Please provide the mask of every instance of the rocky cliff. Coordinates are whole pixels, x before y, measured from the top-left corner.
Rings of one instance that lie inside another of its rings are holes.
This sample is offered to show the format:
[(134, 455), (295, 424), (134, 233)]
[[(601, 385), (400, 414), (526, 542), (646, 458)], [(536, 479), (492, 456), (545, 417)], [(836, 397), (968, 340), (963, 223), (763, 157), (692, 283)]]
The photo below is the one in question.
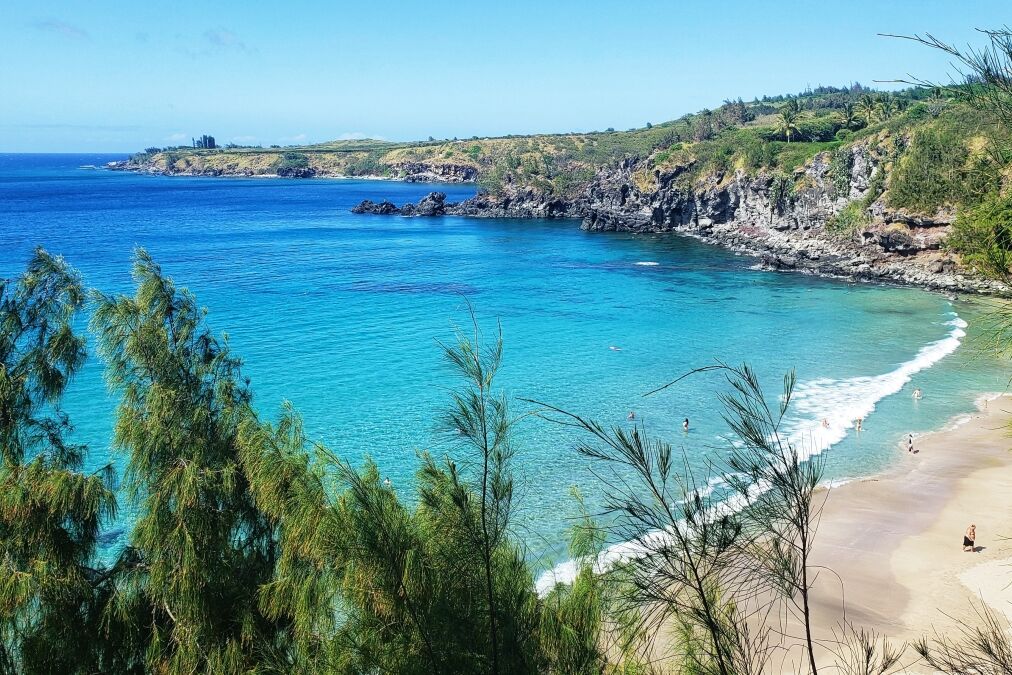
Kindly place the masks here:
[[(614, 168), (601, 169), (578, 195), (566, 200), (528, 188), (506, 189), (501, 196), (482, 194), (457, 204), (446, 204), (442, 193), (430, 195), (418, 204), (399, 208), (391, 203), (359, 205), (355, 212), (394, 215), (462, 215), (474, 217), (539, 218), (580, 218), (585, 230), (652, 233), (678, 232), (758, 258), (764, 268), (824, 274), (859, 280), (896, 282), (953, 292), (998, 293), (1006, 290), (1002, 285), (970, 275), (942, 246), (955, 214), (945, 210), (931, 216), (913, 215), (888, 208), (880, 193), (888, 160), (869, 144), (855, 144), (831, 167), (831, 153), (820, 153), (791, 176), (762, 171), (751, 174), (741, 170), (713, 173), (700, 180), (688, 180), (691, 165), (658, 170), (637, 159), (627, 159)], [(856, 215), (855, 222), (839, 223), (845, 209)]]
[(206, 176), (213, 177), (232, 176), (241, 177), (274, 176), (290, 178), (339, 177), (356, 176), (402, 180), (409, 182), (436, 182), (455, 183), (472, 182), (477, 179), (478, 170), (475, 166), (446, 159), (426, 161), (390, 161), (379, 163), (364, 163), (361, 154), (305, 151), (292, 153), (298, 157), (297, 165), (286, 164), (280, 152), (237, 151), (216, 153), (212, 150), (203, 154), (195, 152), (161, 152), (153, 155), (141, 154), (126, 161), (110, 163), (108, 169), (172, 176)]

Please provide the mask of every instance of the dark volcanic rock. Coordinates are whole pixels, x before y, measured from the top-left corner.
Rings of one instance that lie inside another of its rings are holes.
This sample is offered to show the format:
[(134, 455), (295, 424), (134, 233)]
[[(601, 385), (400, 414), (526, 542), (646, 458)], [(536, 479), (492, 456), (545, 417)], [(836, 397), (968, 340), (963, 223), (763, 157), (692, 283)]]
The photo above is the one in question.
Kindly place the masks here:
[(446, 212), (453, 215), (477, 217), (510, 218), (574, 218), (583, 215), (578, 201), (569, 201), (528, 188), (526, 189), (512, 189), (500, 196), (494, 196), (484, 192), (457, 204), (447, 205)]
[(377, 203), (367, 199), (351, 209), (352, 213), (361, 214), (384, 215), (423, 216), (441, 216), (445, 214), (448, 206), (452, 208), (453, 204), (446, 205), (446, 194), (442, 192), (432, 192), (424, 197), (416, 204), (409, 203), (399, 207), (387, 200)]
[(310, 167), (290, 167), (288, 168), (281, 168), (277, 169), (276, 173), (279, 177), (302, 178), (310, 178), (315, 177), (317, 173), (316, 170)]
[(444, 182), (453, 183), (470, 182), (476, 180), (478, 172), (476, 168), (471, 166), (450, 163), (446, 164), (413, 162), (407, 162), (394, 165), (399, 172), (400, 178), (407, 182)]
[(351, 213), (360, 214), (387, 215), (392, 215), (400, 213), (400, 209), (394, 204), (387, 200), (377, 203), (367, 199), (351, 209)]
[(422, 216), (439, 216), (445, 214), (445, 206), (446, 194), (442, 192), (432, 192), (420, 200), (417, 205), (416, 214)]

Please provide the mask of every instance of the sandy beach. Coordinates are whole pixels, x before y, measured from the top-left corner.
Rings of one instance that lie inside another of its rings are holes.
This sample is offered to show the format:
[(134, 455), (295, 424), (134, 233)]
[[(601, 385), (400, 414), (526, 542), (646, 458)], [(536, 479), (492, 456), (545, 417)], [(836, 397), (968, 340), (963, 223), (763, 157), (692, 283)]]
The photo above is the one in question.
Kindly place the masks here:
[[(961, 625), (977, 623), (974, 604), (982, 601), (1012, 618), (1012, 541), (1004, 539), (1012, 536), (1012, 436), (1008, 433), (1012, 415), (1012, 396), (979, 398), (977, 413), (955, 421), (943, 430), (915, 438), (915, 455), (897, 446), (896, 466), (886, 474), (841, 485), (829, 491), (815, 544), (815, 564), (826, 567), (817, 579), (814, 596), (816, 621), (827, 647), (820, 660), (829, 664), (832, 629), (843, 621), (874, 630), (899, 644), (936, 631), (953, 636)], [(962, 552), (962, 535), (971, 522), (977, 525), (976, 553)], [(910, 648), (903, 658), (907, 673), (931, 672)]]

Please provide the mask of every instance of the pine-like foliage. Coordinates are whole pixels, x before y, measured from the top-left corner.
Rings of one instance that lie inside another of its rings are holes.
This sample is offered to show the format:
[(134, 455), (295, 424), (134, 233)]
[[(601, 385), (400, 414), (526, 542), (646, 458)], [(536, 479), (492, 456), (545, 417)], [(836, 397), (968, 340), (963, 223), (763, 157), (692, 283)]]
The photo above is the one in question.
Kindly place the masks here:
[(262, 670), (264, 663), (283, 662), (290, 650), (290, 617), (263, 611), (257, 595), (272, 579), (279, 555), (277, 523), (256, 505), (247, 464), (242, 461), (240, 428), (251, 419), (251, 392), (240, 371), (240, 361), (204, 326), (204, 313), (190, 293), (176, 288), (145, 251), (138, 251), (133, 269), (137, 292), (132, 298), (97, 295), (92, 327), (97, 333), (110, 387), (121, 396), (115, 430), (115, 445), (128, 455), (125, 483), (129, 497), (138, 503), (137, 520), (119, 564), (115, 592), (109, 595), (105, 629), (117, 639), (109, 641), (122, 667), (161, 673), (235, 673)]
[(73, 331), (72, 322), (85, 297), (79, 276), (61, 260), (38, 248), (23, 275), (13, 280), (0, 280), (0, 672), (65, 673), (87, 661), (95, 615), (94, 587), (104, 580), (103, 572), (90, 568), (100, 523), (114, 515), (116, 503), (105, 471), (93, 476), (80, 473), (85, 449), (67, 442), (71, 424), (59, 405), (66, 386), (85, 360), (85, 341)]
[(534, 590), (533, 573), (508, 525), (514, 505), (511, 433), (513, 422), (506, 397), (494, 391), (493, 384), (503, 351), (500, 338), (483, 350), (477, 328), (473, 339), (460, 338), (458, 344), (445, 348), (446, 358), (466, 383), (452, 398), (447, 424), (461, 442), (460, 452), (441, 461), (425, 453), (417, 477), (418, 505), (412, 509), (402, 503), (371, 462), (361, 472), (335, 460), (345, 490), (339, 503), (340, 517), (350, 540), (343, 569), (343, 592), (348, 616), (337, 636), (337, 652), (341, 654), (340, 670), (347, 672), (421, 673), (531, 673), (548, 671), (539, 633), (542, 606)]
[(239, 431), (239, 456), (250, 482), (250, 491), (255, 504), (275, 526), (277, 548), (273, 578), (258, 590), (259, 609), (271, 620), (283, 622), (289, 632), (286, 650), (279, 649), (264, 657), (262, 667), (268, 670), (289, 673), (333, 673), (340, 658), (335, 653), (335, 636), (340, 612), (341, 568), (348, 542), (335, 507), (335, 490), (329, 489), (319, 462), (312, 462), (313, 455), (333, 456), (320, 446), (311, 447), (304, 434), (302, 420), (289, 403), (285, 403), (277, 424), (263, 423), (251, 415), (241, 423)]
[(606, 661), (598, 646), (601, 633), (601, 590), (594, 580), (582, 576), (578, 586), (560, 590), (543, 599), (535, 594), (533, 571), (509, 522), (515, 508), (513, 424), (508, 398), (495, 390), (495, 376), (502, 358), (502, 341), (498, 337), (486, 348), (476, 327), (474, 335), (444, 348), (447, 360), (462, 380), (445, 417), (447, 431), (459, 441), (457, 449), (441, 459), (424, 452), (414, 487), (417, 495), (413, 505), (404, 503), (371, 461), (359, 472), (334, 456), (330, 459), (342, 489), (337, 505), (340, 530), (346, 533), (342, 561), (342, 621), (331, 652), (337, 659), (332, 665), (338, 673), (600, 673)]

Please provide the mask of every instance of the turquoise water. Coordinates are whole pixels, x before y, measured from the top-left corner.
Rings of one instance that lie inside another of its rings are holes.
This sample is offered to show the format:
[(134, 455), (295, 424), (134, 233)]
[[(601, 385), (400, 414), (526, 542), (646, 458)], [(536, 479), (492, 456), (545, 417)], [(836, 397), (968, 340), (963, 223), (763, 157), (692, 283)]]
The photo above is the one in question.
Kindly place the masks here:
[[(902, 434), (937, 428), (953, 416), (971, 410), (975, 395), (1006, 388), (1007, 365), (972, 348), (984, 313), (979, 307), (916, 289), (873, 286), (752, 270), (753, 261), (682, 237), (584, 233), (575, 222), (357, 217), (348, 210), (362, 199), (416, 200), (434, 186), (373, 181), (170, 178), (78, 169), (117, 157), (0, 155), (0, 277), (18, 274), (36, 243), (64, 256), (83, 273), (87, 283), (106, 292), (128, 292), (131, 250), (144, 245), (180, 285), (188, 286), (209, 309), (213, 328), (227, 332), (255, 387), (257, 406), (270, 417), (287, 398), (303, 413), (308, 432), (354, 463), (370, 455), (400, 490), (408, 494), (419, 451), (456, 452), (455, 440), (433, 422), (455, 383), (436, 346), (469, 322), (463, 297), (471, 300), (486, 331), (501, 321), (506, 350), (501, 384), (515, 395), (542, 400), (610, 424), (624, 425), (631, 409), (651, 432), (671, 440), (697, 469), (726, 448), (715, 398), (722, 381), (703, 375), (649, 398), (641, 395), (692, 368), (720, 360), (751, 363), (776, 392), (784, 371), (796, 367), (800, 389), (791, 429), (815, 451), (829, 445), (828, 472), (837, 479), (877, 473), (904, 455), (896, 450)], [(602, 488), (573, 449), (578, 437), (546, 422), (528, 418), (519, 430), (519, 460), (523, 505), (516, 524), (534, 556), (559, 557), (573, 506), (568, 487), (578, 485), (592, 506), (600, 503)], [(121, 459), (109, 449), (114, 401), (103, 385), (101, 363), (93, 357), (69, 390), (66, 403), (79, 440), (90, 445), (92, 466)], [(108, 552), (120, 545), (132, 509), (123, 503), (123, 521), (111, 526), (104, 543)], [(474, 192), (469, 186), (439, 186), (456, 200)], [(855, 416), (869, 413), (860, 438), (847, 427)], [(914, 386), (924, 389), (924, 400), (911, 400)], [(684, 417), (692, 419), (688, 435), (680, 429)], [(825, 417), (832, 421), (828, 433), (818, 423)]]

